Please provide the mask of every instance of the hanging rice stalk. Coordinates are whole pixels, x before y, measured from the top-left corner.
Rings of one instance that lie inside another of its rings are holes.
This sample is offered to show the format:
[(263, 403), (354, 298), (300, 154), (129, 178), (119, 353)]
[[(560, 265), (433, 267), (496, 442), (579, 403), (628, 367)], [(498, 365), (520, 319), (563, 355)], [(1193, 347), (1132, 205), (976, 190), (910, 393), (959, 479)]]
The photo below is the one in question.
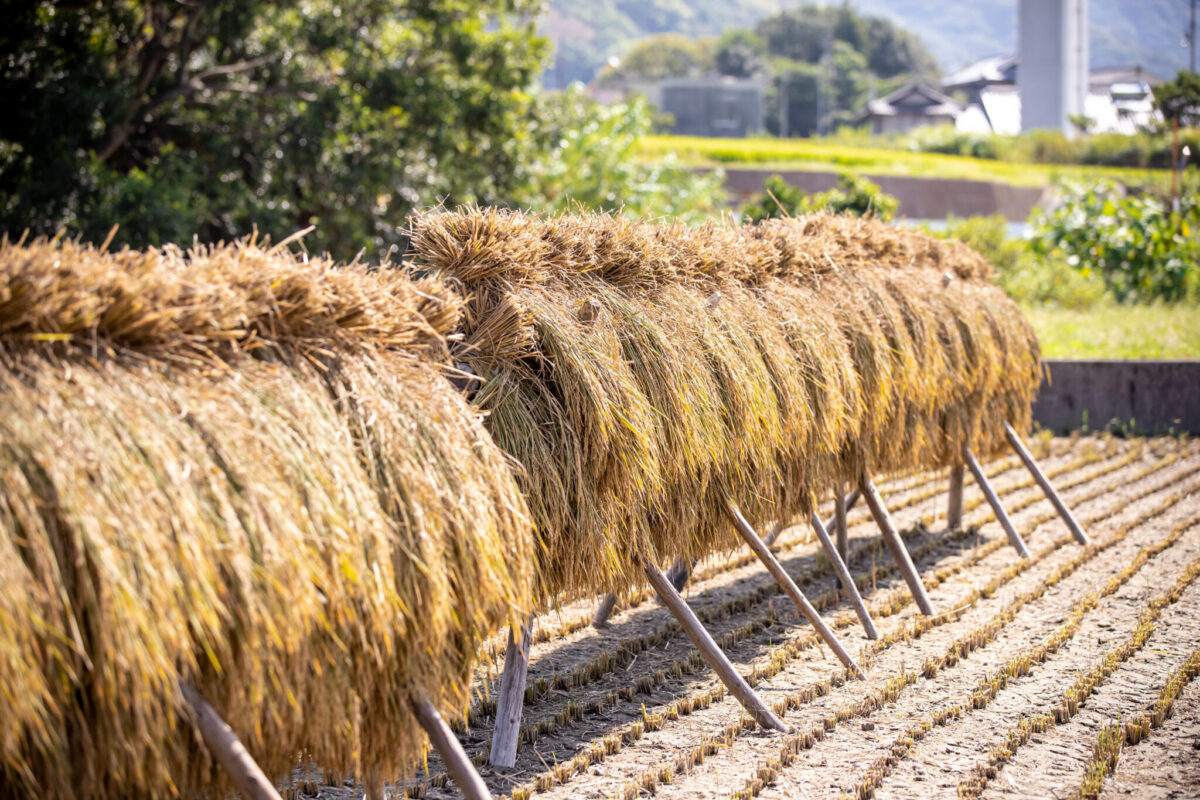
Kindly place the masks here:
[(656, 225), (601, 214), (544, 218), (508, 211), (469, 209), (414, 218), (411, 255), (416, 265), (461, 285), (467, 300), (454, 360), (467, 363), (483, 379), (474, 401), (488, 412), (487, 425), (497, 444), (521, 465), (520, 480), (542, 543), (542, 597), (618, 590), (641, 580), (640, 557), (656, 562), (701, 556), (738, 545), (723, 512), (724, 499), (731, 496), (750, 520), (782, 519), (809, 510), (814, 492), (860, 475), (956, 462), (964, 441), (980, 454), (1004, 448), (1003, 420), (1027, 428), (1040, 365), (1036, 337), (1013, 303), (988, 282), (988, 263), (964, 245), (936, 240), (869, 220), (827, 216), (775, 221), (756, 227)]
[(229, 785), (206, 751), (179, 692), (181, 682), (195, 687), (231, 726), (270, 777), (283, 777), (306, 759), (334, 773), (400, 775), (419, 758), (425, 744), (410, 704), (415, 691), (446, 715), (463, 711), (476, 649), (485, 637), (528, 612), (535, 569), (529, 520), (507, 462), (441, 369), (461, 309), (458, 297), (435, 279), (413, 280), (399, 269), (340, 268), (247, 243), (189, 251), (105, 253), (62, 241), (0, 246), (0, 605), (0, 795), (73, 798), (222, 795)]

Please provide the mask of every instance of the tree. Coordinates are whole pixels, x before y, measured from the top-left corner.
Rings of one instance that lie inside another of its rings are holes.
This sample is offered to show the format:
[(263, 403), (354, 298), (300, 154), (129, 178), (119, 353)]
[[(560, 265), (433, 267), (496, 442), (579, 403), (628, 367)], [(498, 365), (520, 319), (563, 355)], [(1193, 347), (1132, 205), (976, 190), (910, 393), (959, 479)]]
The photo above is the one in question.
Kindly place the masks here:
[(879, 78), (891, 78), (898, 75), (935, 76), (938, 69), (937, 61), (915, 35), (886, 19), (860, 16), (847, 3), (837, 7), (808, 5), (778, 13), (759, 22), (755, 29), (756, 34), (766, 42), (770, 55), (808, 63), (817, 63), (831, 51), (834, 42), (843, 42), (866, 57), (868, 68)]
[(902, 75), (907, 75), (919, 78), (933, 79), (938, 75), (939, 69), (937, 61), (921, 41), (909, 30), (899, 27), (887, 19), (869, 17), (864, 20), (866, 32), (866, 45), (862, 50), (867, 58), (867, 65), (871, 72), (880, 78), (887, 79)]
[(1180, 71), (1174, 80), (1157, 85), (1152, 88), (1154, 104), (1165, 120), (1178, 126), (1193, 127), (1200, 125), (1200, 74), (1184, 71)]
[(1184, 126), (1192, 127), (1200, 123), (1200, 74), (1184, 71), (1180, 71), (1174, 81), (1161, 84), (1152, 88), (1155, 107), (1170, 124), (1172, 132), (1172, 206), (1178, 196), (1178, 171), (1175, 166), (1179, 164), (1179, 127)]
[(693, 39), (680, 34), (663, 34), (645, 38), (635, 43), (615, 67), (606, 68), (597, 79), (600, 84), (611, 84), (621, 79), (636, 78), (657, 80), (666, 78), (689, 77), (704, 75), (711, 71), (713, 63), (713, 39)]
[(11, 3), (0, 38), (0, 90), (6, 112), (0, 119), (0, 231), (51, 233), (63, 227), (97, 240), (117, 221), (122, 225), (118, 241), (136, 245), (236, 237), (256, 226), (277, 237), (316, 224), (308, 245), (350, 258), (361, 247), (375, 253), (403, 240), (404, 216), (414, 207), (440, 201), (491, 201), (511, 196), (529, 159), (529, 88), (544, 62), (545, 44), (533, 31), (541, 0), (347, 0), (312, 0), (302, 5), (283, 0), (107, 1)]
[[(811, 73), (821, 86), (822, 107), (820, 120), (810, 125), (807, 119), (789, 127), (790, 135), (806, 135), (813, 130), (851, 123), (864, 105), (868, 86), (873, 78), (904, 83), (904, 76), (921, 77), (937, 74), (936, 60), (914, 35), (885, 19), (860, 16), (844, 1), (840, 6), (818, 6), (810, 4), (765, 18), (757, 26), (754, 33), (765, 42), (777, 74), (789, 82), (795, 75), (803, 88), (796, 100), (816, 103), (817, 89), (809, 89), (807, 75), (796, 76), (797, 64), (822, 66)], [(815, 118), (816, 112), (794, 109), (789, 101), (789, 118), (795, 115)]]
[(527, 182), (514, 199), (514, 204), (538, 211), (557, 212), (583, 209), (618, 212), (633, 216), (673, 217), (699, 221), (718, 212), (724, 203), (723, 174), (719, 171), (699, 173), (668, 158), (647, 163), (637, 158), (636, 142), (652, 130), (653, 110), (644, 98), (637, 97), (628, 102), (606, 106), (591, 100), (579, 86), (562, 92), (550, 93), (539, 98), (537, 145), (538, 158), (529, 166)]
[(717, 73), (721, 75), (745, 79), (764, 74), (769, 70), (766, 42), (749, 30), (734, 29), (725, 32), (718, 40), (715, 47), (714, 62)]

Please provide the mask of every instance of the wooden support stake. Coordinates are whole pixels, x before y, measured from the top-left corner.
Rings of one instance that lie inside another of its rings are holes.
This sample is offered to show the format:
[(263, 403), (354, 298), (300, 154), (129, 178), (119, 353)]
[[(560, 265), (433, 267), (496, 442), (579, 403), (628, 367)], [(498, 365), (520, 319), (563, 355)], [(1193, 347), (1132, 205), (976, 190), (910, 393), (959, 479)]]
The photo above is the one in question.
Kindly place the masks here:
[(844, 495), (840, 484), (835, 497), (834, 515), (822, 523), (827, 531), (837, 526), (837, 532), (838, 550), (844, 561), (848, 559), (848, 543), (846, 523), (846, 516), (861, 497), (861, 492), (856, 488), (848, 495)]
[(881, 532), (883, 539), (907, 584), (918, 608), (925, 615), (933, 615), (932, 605), (924, 589), (923, 584), (909, 553), (894, 525), (877, 489), (868, 476), (861, 480), (859, 488)]
[(690, 576), (691, 571), (695, 563), (694, 561), (688, 561), (680, 557), (675, 560), (666, 574), (668, 578), (677, 592), (682, 592)]
[(772, 546), (779, 535), (785, 528), (787, 524), (782, 520), (780, 520), (775, 522), (770, 531), (762, 539), (763, 543), (768, 546)]
[(878, 634), (850, 572), (837, 550), (818, 514), (814, 511), (811, 516), (811, 523), (816, 533), (827, 553), (842, 584), (846, 588), (855, 611), (859, 618), (869, 639), (878, 639)]
[(763, 728), (786, 732), (790, 729), (774, 714), (751, 688), (720, 649), (687, 604), (656, 565), (643, 558), (642, 567), (651, 584), (663, 602), (677, 619), (702, 656), (731, 693)]
[[(460, 743), (447, 724), (429, 700), (423, 696), (414, 695), (411, 700), (419, 722), (439, 755), (451, 778), (464, 798), (468, 800), (491, 800), (492, 795), (465, 752)], [(527, 625), (526, 630), (532, 627)]]
[(227, 772), (238, 793), (247, 800), (282, 800), (275, 786), (265, 775), (239, 740), (236, 734), (203, 697), (189, 684), (180, 682), (179, 688), (184, 700), (195, 715), (195, 721), (208, 750)]
[(609, 619), (615, 607), (617, 597), (615, 593), (608, 593), (602, 599), (595, 613), (591, 625), (597, 629), (604, 629), (609, 627)]
[(1005, 422), (1006, 436), (1009, 442), (1057, 511), (1078, 543), (1085, 546), (1090, 543), (1089, 538), (1075, 519), (1071, 511), (1065, 504), (1060, 497), (1010, 424)]
[(1009, 542), (1017, 551), (1022, 558), (1030, 558), (1030, 554), (1022, 538), (1013, 525), (1000, 499), (993, 489), (983, 470), (965, 443), (962, 449), (964, 460), (976, 482), (984, 494), (996, 517), (1005, 531)]
[(529, 656), (532, 638), (532, 618), (522, 626), (520, 644), (516, 642), (511, 627), (497, 702), (495, 724), (493, 731), (489, 761), (493, 767), (510, 768), (514, 766), (519, 740)]
[(957, 530), (961, 528), (962, 521), (964, 469), (963, 465), (959, 464), (951, 466), (949, 481), (947, 516), (947, 525), (950, 530)]
[[(846, 513), (853, 508), (860, 496), (860, 492), (856, 488), (844, 500), (839, 486), (839, 490), (835, 496), (835, 503), (834, 516), (824, 523), (826, 530), (833, 528), (836, 520), (838, 527), (838, 533), (839, 551), (842, 555), (844, 562), (848, 557), (848, 546), (845, 517)], [(785, 520), (776, 521), (766, 536), (761, 537), (764, 544), (772, 546), (780, 533), (786, 528)]]
[[(848, 563), (849, 556), (848, 547), (848, 535), (847, 518), (848, 510), (843, 482), (839, 480), (835, 491), (834, 502), (834, 515), (832, 519), (836, 529), (836, 542), (837, 550), (844, 563)], [(839, 577), (836, 583), (839, 590), (844, 588)], [(860, 493), (855, 488), (854, 497), (855, 501)], [(824, 527), (829, 531), (830, 523), (826, 522)]]
[(767, 568), (772, 575), (845, 667), (849, 669), (861, 678), (865, 678), (865, 674), (841, 644), (835, 635), (767, 547), (731, 501), (726, 498), (725, 509), (738, 532)]

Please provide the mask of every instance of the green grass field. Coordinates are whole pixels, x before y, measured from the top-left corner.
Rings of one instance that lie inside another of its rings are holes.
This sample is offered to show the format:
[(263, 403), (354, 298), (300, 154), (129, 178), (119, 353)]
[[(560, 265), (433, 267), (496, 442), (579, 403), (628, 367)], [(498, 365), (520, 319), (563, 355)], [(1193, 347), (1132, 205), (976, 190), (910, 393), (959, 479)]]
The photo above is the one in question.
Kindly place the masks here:
[(1106, 304), (1086, 310), (1063, 309), (1045, 306), (1023, 307), (1038, 334), (1046, 358), (1090, 359), (1107, 358), (1200, 358), (1200, 305), (1156, 306), (1121, 306)]
[(798, 170), (828, 172), (847, 170), (867, 174), (968, 179), (1028, 186), (1047, 186), (1065, 179), (1108, 178), (1127, 184), (1144, 185), (1169, 183), (1169, 173), (1164, 170), (1085, 166), (1068, 166), (1020, 163), (947, 155), (863, 147), (818, 140), (761, 138), (727, 139), (662, 135), (651, 135), (640, 139), (635, 153), (644, 160), (653, 161), (672, 155), (685, 165), (733, 168), (740, 166), (772, 170)]

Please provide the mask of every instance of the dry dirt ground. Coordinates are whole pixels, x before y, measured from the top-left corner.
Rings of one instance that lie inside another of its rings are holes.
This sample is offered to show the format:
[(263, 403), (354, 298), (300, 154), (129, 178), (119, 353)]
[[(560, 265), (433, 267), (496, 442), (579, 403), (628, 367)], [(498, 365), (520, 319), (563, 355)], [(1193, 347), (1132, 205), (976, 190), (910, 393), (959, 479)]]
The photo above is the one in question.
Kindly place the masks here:
[[(945, 530), (946, 473), (903, 476), (880, 484), (938, 613), (922, 618), (863, 507), (850, 513), (851, 565), (881, 636), (869, 642), (847, 604), (838, 597), (828, 565), (804, 524), (785, 530), (775, 548), (782, 563), (866, 670), (867, 680), (852, 680), (759, 564), (743, 549), (699, 565), (685, 592), (688, 601), (742, 673), (793, 730), (787, 734), (763, 732), (721, 687), (666, 610), (646, 593), (622, 599), (607, 631), (587, 625), (596, 601), (574, 604), (537, 618), (524, 721), (526, 732), (514, 770), (486, 767), (493, 693), (502, 667), (503, 642), (487, 649), (469, 725), (458, 734), (495, 795), (558, 800), (654, 795), (661, 798), (1020, 797), (1200, 797), (1200, 655), (1200, 444), (1184, 439), (1127, 440), (1085, 437), (1039, 441), (1035, 447), (1047, 472), (1092, 539), (1091, 547), (1078, 546), (1015, 457), (984, 465), (1033, 556), (1020, 560), (968, 476), (963, 533)], [(1120, 747), (1115, 765), (1096, 756), (1099, 734), (1153, 709), (1165, 693), (1178, 698), (1143, 740)], [(426, 773), (388, 786), (389, 796), (457, 797), (433, 753)], [(293, 788), (296, 796), (362, 797), (361, 787), (312, 782)]]

